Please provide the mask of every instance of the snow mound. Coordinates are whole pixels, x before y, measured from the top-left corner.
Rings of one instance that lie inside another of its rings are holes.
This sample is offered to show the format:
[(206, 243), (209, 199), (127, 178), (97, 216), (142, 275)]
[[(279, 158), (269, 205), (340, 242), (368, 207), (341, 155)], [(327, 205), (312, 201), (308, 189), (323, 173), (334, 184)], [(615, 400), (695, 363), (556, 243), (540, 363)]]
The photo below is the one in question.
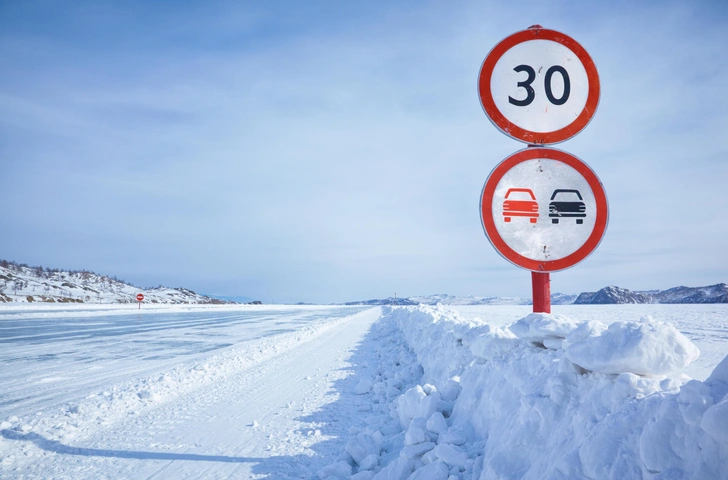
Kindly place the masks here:
[[(383, 348), (376, 353), (384, 362), (369, 394), (372, 403), (390, 414), (373, 419), (365, 431), (347, 444), (352, 470), (340, 478), (386, 480), (425, 479), (686, 479), (727, 479), (728, 465), (728, 356), (706, 382), (688, 381), (678, 371), (698, 356), (698, 349), (674, 328), (651, 319), (607, 325), (600, 322), (581, 322), (557, 315), (532, 314), (505, 328), (496, 328), (479, 320), (469, 320), (441, 307), (386, 307), (379, 328), (387, 331)], [(406, 362), (411, 355), (417, 358), (416, 368)], [(393, 386), (401, 393), (391, 396)], [(319, 472), (320, 479), (330, 472)]]
[(586, 369), (603, 373), (614, 374), (629, 372), (640, 375), (665, 375), (678, 372), (698, 358), (700, 353), (697, 347), (686, 337), (671, 325), (667, 325), (647, 319), (645, 322), (635, 323), (618, 322), (611, 325), (601, 334), (580, 339), (570, 344), (566, 350), (566, 358)]
[(541, 344), (547, 339), (563, 339), (576, 329), (578, 325), (577, 322), (565, 316), (541, 313), (533, 313), (511, 325), (509, 329), (519, 338)]
[(728, 385), (728, 354), (718, 365), (711, 374), (706, 381), (711, 383), (714, 382), (721, 382)]
[(483, 360), (490, 360), (507, 354), (519, 345), (520, 341), (510, 330), (493, 327), (488, 325), (481, 330), (481, 334), (472, 340), (470, 344), (471, 353), (476, 357)]
[[(541, 347), (556, 350), (564, 350), (566, 359), (586, 370), (609, 374), (630, 373), (647, 376), (667, 375), (679, 372), (699, 357), (700, 352), (694, 344), (674, 327), (654, 320), (650, 317), (646, 317), (637, 322), (617, 322), (608, 326), (598, 321), (578, 322), (566, 316), (541, 313), (533, 313), (507, 327), (516, 337)], [(486, 342), (488, 350), (512, 349), (513, 343), (504, 343), (502, 333), (498, 341), (490, 341), (493, 336), (486, 336), (487, 340), (481, 340), (476, 344), (479, 358), (488, 359), (480, 342)]]

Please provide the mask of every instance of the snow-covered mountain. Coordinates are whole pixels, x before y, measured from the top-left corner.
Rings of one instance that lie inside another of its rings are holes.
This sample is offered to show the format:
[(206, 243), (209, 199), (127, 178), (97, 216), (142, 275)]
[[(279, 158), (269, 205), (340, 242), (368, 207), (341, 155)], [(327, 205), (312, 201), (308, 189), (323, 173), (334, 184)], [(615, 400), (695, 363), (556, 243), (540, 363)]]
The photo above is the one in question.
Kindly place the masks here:
[(345, 305), (406, 305), (410, 306), (419, 304), (419, 302), (414, 301), (407, 298), (399, 298), (390, 297), (383, 299), (375, 299), (360, 301), (347, 302)]
[(702, 303), (728, 303), (728, 285), (722, 283), (703, 287), (688, 287), (682, 286), (660, 291), (636, 292), (614, 286), (608, 286), (596, 292), (585, 292), (579, 295), (574, 304), (634, 304), (657, 303), (669, 304)]
[(469, 296), (456, 296), (445, 294), (431, 295), (426, 296), (408, 297), (413, 301), (420, 304), (435, 305), (438, 303), (445, 305), (525, 305), (529, 303), (531, 299), (519, 297), (491, 297)]
[(211, 298), (222, 300), (226, 303), (252, 304), (261, 304), (262, 302), (256, 300), (250, 297), (237, 295), (238, 296), (226, 295), (204, 294), (204, 293), (200, 294)]
[[(570, 294), (556, 293), (551, 294), (551, 305), (569, 305), (574, 303), (578, 295)], [(533, 303), (529, 299), (529, 304)]]
[(652, 296), (659, 303), (681, 303), (685, 304), (700, 303), (728, 303), (728, 286), (724, 282), (719, 284), (702, 287), (689, 287), (681, 286), (658, 292)]
[[(653, 303), (672, 304), (695, 303), (728, 303), (728, 285), (722, 283), (703, 287), (675, 287), (667, 290), (633, 291), (615, 286), (608, 286), (596, 292), (584, 292), (578, 295), (555, 293), (551, 295), (551, 305), (588, 304), (646, 304)], [(361, 301), (348, 302), (347, 305), (434, 305), (438, 304), (459, 306), (476, 305), (532, 305), (532, 299), (521, 297), (491, 297), (469, 296), (456, 296), (448, 294), (437, 294), (435, 295), (415, 296), (403, 298), (394, 298), (376, 299)]]
[(161, 286), (149, 289), (142, 289), (115, 278), (101, 275), (87, 271), (65, 271), (36, 267), (0, 260), (0, 302), (37, 302), (60, 303), (136, 303), (137, 294), (142, 293), (145, 298), (143, 302), (165, 304), (213, 304), (234, 303), (208, 297), (183, 288), (170, 288)]
[(608, 286), (596, 292), (582, 292), (573, 303), (578, 304), (636, 304), (653, 303), (651, 295), (638, 292), (633, 292), (627, 289), (614, 286)]
[[(448, 294), (438, 294), (434, 295), (417, 296), (402, 298), (395, 298), (391, 297), (384, 299), (375, 299), (363, 301), (348, 302), (346, 305), (417, 305), (419, 304), (432, 305), (440, 304), (445, 305), (458, 305), (462, 306), (473, 305), (529, 305), (533, 302), (530, 298), (518, 297), (491, 297), (469, 296), (456, 296)], [(573, 303), (577, 296), (568, 294), (556, 293), (551, 295), (551, 305), (563, 305)]]

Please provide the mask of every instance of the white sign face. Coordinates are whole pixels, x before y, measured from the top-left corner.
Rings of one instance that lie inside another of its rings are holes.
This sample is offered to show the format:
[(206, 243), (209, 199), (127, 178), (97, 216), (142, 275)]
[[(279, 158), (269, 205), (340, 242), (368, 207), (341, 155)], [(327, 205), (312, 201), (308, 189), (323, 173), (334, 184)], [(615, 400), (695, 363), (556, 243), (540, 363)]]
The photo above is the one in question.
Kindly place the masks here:
[(485, 59), (480, 72), (478, 86), (480, 100), (486, 114), (496, 127), (506, 134), (518, 140), (531, 144), (549, 144), (562, 142), (579, 133), (590, 121), (598, 106), (600, 91), (599, 78), (594, 63), (584, 48), (573, 39), (559, 32), (536, 26), (514, 34), (497, 44)]
[(496, 63), (490, 81), (493, 100), (500, 113), (510, 122), (525, 130), (541, 133), (551, 132), (563, 129), (573, 122), (583, 110), (586, 104), (589, 90), (589, 81), (585, 68), (574, 52), (559, 43), (547, 40), (532, 40), (514, 46), (505, 52)]
[(497, 184), (492, 204), (492, 214), (496, 229), (506, 244), (519, 255), (537, 261), (559, 260), (576, 252), (588, 239), (595, 227), (595, 197), (586, 179), (573, 168), (559, 161), (544, 159), (536, 159), (523, 162), (510, 169)]
[(508, 260), (521, 267), (537, 272), (556, 271), (571, 267), (585, 258), (598, 246), (606, 230), (608, 219), (607, 199), (602, 184), (591, 169), (581, 160), (563, 151), (547, 148), (527, 148), (508, 157), (495, 168), (486, 181), (481, 197), (481, 218), (486, 235), (498, 252)]

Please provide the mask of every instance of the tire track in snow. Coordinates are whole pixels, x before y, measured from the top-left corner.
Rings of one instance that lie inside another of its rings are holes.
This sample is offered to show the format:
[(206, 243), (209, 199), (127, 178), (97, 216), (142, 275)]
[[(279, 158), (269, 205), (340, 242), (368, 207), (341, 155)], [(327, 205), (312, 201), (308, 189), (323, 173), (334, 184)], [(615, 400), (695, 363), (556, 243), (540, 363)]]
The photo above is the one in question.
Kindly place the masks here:
[[(250, 461), (229, 464), (209, 463), (190, 471), (190, 466), (184, 462), (170, 462), (151, 474), (148, 478), (183, 478), (187, 477), (216, 478), (233, 475), (237, 478), (258, 478), (254, 467), (260, 461), (282, 451), (288, 457), (307, 452), (313, 454), (309, 447), (325, 438), (315, 434), (317, 425), (306, 425), (295, 418), (307, 415), (324, 404), (336, 399), (338, 395), (328, 392), (332, 382), (344, 377), (349, 373), (341, 371), (345, 364), (345, 359), (380, 314), (379, 308), (359, 317), (340, 323), (326, 333), (292, 350), (281, 354), (254, 371), (242, 373), (229, 381), (218, 385), (206, 396), (193, 402), (194, 408), (205, 412), (216, 407), (217, 415), (214, 420), (200, 422), (202, 434), (197, 434), (194, 444), (186, 449), (185, 453), (199, 452), (212, 447), (216, 455), (228, 455), (233, 458), (244, 458)], [(174, 429), (183, 432), (190, 429), (188, 422)], [(231, 398), (237, 399), (234, 403), (220, 408), (220, 404)], [(343, 445), (331, 450), (332, 455), (338, 454)], [(286, 465), (281, 464), (279, 474), (283, 475)], [(319, 458), (321, 466), (327, 462), (324, 458)], [(169, 432), (161, 432), (161, 436), (167, 437)], [(291, 465), (293, 471), (297, 466)]]

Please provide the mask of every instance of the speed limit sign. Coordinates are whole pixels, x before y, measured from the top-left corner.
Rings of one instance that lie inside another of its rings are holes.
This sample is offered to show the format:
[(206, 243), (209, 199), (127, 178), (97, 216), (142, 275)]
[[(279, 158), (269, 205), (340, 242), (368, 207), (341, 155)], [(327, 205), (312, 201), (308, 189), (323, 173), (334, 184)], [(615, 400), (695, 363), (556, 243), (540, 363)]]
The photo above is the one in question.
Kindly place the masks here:
[(584, 48), (572, 38), (564, 34), (536, 25), (509, 36), (497, 44), (486, 57), (480, 70), (478, 86), (480, 100), (486, 114), (498, 129), (517, 140), (532, 144), (552, 144), (562, 142), (576, 135), (589, 123), (599, 103), (600, 87), (596, 66)]

